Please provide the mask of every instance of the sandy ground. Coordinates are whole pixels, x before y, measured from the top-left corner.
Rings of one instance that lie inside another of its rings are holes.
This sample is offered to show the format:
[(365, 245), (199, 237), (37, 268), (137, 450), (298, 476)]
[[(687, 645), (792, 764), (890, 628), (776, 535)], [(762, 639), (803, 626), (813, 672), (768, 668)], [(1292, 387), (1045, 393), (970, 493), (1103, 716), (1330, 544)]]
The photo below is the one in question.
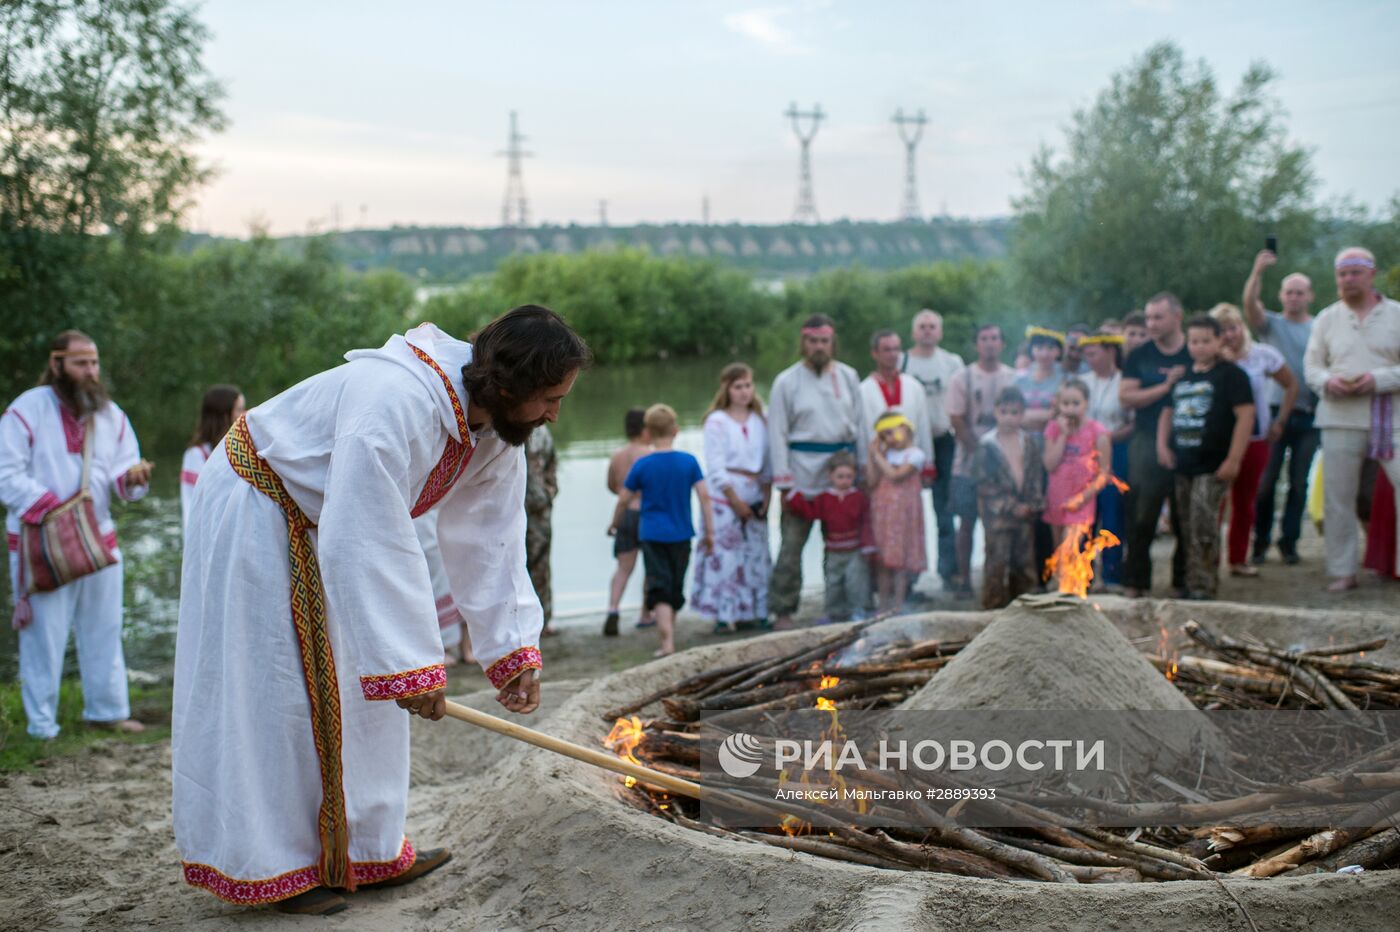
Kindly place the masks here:
[[(690, 928), (701, 929), (1131, 929), (1135, 932), (1249, 927), (1217, 883), (1059, 886), (880, 871), (724, 840), (677, 828), (617, 802), (617, 778), (450, 720), (439, 723), (415, 722), (409, 834), (420, 847), (448, 844), (457, 858), (441, 871), (407, 888), (355, 894), (351, 911), (325, 919), (283, 917), (268, 910), (234, 908), (183, 885), (169, 826), (169, 746), (100, 745), (26, 773), (0, 775), (0, 929), (337, 928), (416, 929)], [(593, 619), (568, 625), (546, 644), (545, 707), (527, 724), (595, 747), (604, 729), (601, 710), (707, 666), (783, 650), (822, 633), (811, 629), (759, 638), (717, 638), (697, 621), (682, 625), (677, 657), (633, 666), (649, 657), (654, 635), (624, 626), (624, 637), (604, 642)], [(1324, 595), (1315, 539), (1308, 539), (1302, 567), (1267, 566), (1262, 580), (1225, 580), (1221, 597), (1272, 602), (1279, 607), (1264, 612), (1228, 605), (1099, 599), (1130, 636), (1147, 637), (1207, 611), (1225, 631), (1247, 627), (1279, 643), (1391, 633), (1396, 646), (1383, 652), (1400, 664), (1400, 587), (1373, 580), (1341, 598)], [(1262, 930), (1393, 928), (1400, 911), (1400, 882), (1392, 872), (1359, 876), (1298, 877), (1228, 884)], [(452, 687), (476, 707), (497, 711), (479, 671), (456, 668)], [(920, 620), (931, 635), (963, 630), (988, 618), (939, 613)]]

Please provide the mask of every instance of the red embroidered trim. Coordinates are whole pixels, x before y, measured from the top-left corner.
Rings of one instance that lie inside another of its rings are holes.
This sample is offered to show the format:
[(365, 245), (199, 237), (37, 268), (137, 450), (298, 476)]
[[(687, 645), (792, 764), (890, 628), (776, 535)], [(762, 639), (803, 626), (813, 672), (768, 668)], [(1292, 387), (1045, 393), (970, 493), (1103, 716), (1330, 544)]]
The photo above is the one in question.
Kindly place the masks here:
[(117, 547), (117, 536), (115, 530), (103, 534), (103, 540), (104, 544), (108, 549), (115, 550)]
[(21, 522), (28, 524), (35, 525), (39, 524), (47, 513), (63, 502), (51, 491), (46, 491), (33, 505), (21, 515)]
[(900, 405), (902, 394), (902, 380), (897, 376), (892, 390), (887, 387), (883, 379), (876, 375), (874, 379), (886, 403), (886, 408), (894, 408)]
[(465, 414), (458, 396), (449, 378), (427, 353), (415, 346), (408, 344), (413, 353), (440, 377), (448, 394), (461, 440), (449, 436), (441, 457), (430, 473), (420, 494), (411, 511), (411, 517), (418, 517), (425, 513), (444, 497), (465, 470), (474, 452), (474, 447), (468, 442), (470, 434)]
[(20, 412), (12, 408), (8, 408), (6, 413), (13, 414), (21, 423), (25, 427), (29, 440), (29, 445), (33, 447), (34, 438), (32, 429)]
[(364, 698), (372, 701), (408, 698), (445, 687), (447, 678), (444, 665), (440, 663), (404, 672), (385, 675), (361, 676), (360, 682)]
[(493, 663), (484, 673), (495, 688), (500, 688), (509, 682), (525, 669), (542, 669), (542, 658), (538, 647), (521, 647)]
[[(184, 877), (188, 884), (205, 889), (220, 899), (239, 905), (255, 905), (275, 902), (289, 898), (321, 884), (320, 871), (315, 865), (287, 872), (272, 878), (250, 881), (231, 878), (209, 865), (182, 861)], [(352, 862), (351, 871), (357, 884), (386, 880), (406, 872), (416, 860), (416, 852), (411, 843), (405, 839), (398, 857), (390, 861), (372, 862)]]
[(182, 470), (180, 474), (180, 481), (184, 484), (192, 486), (197, 485), (198, 476), (197, 472), (189, 470)]
[(467, 443), (470, 434), (466, 417), (459, 398), (449, 378), (431, 356), (416, 346), (409, 344), (410, 348), (418, 358), (430, 367), (441, 379), (447, 392), (462, 443)]
[(454, 601), (450, 595), (446, 595), (436, 601), (436, 609), (440, 627), (447, 628), (459, 623), (461, 618)]
[(67, 452), (71, 454), (81, 454), (86, 430), (86, 422), (78, 419), (66, 406), (59, 402), (59, 409), (66, 442)]
[(19, 535), (16, 533), (11, 533), (7, 532), (6, 538), (7, 542), (7, 547), (9, 552), (18, 552), (19, 546)]

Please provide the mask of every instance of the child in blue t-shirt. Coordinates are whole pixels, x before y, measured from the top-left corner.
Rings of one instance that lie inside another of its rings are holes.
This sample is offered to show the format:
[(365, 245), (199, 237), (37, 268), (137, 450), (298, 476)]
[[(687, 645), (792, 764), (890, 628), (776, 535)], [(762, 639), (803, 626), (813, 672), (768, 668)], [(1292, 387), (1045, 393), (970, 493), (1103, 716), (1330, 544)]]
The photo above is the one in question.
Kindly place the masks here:
[(693, 455), (671, 449), (678, 428), (676, 412), (665, 404), (652, 405), (645, 413), (645, 433), (655, 450), (634, 462), (623, 484), (608, 533), (615, 536), (631, 501), (640, 493), (642, 499), (639, 535), (645, 571), (644, 602), (646, 610), (654, 612), (661, 645), (654, 655), (659, 657), (674, 653), (674, 615), (684, 606), (683, 585), (690, 558), (691, 540), (694, 536), (690, 505), (692, 488), (700, 500), (703, 523), (702, 551), (710, 550), (713, 538), (713, 513), (700, 465)]

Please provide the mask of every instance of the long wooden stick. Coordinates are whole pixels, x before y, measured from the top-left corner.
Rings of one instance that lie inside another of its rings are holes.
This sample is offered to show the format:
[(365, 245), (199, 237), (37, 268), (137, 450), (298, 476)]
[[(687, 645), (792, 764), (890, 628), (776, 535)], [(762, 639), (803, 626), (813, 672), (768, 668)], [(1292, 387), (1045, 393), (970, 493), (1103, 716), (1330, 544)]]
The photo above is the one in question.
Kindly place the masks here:
[(607, 753), (564, 740), (448, 700), (446, 711), (448, 716), (506, 736), (601, 768), (632, 777), (641, 782), (696, 799), (701, 799), (705, 789), (699, 784), (639, 765)]

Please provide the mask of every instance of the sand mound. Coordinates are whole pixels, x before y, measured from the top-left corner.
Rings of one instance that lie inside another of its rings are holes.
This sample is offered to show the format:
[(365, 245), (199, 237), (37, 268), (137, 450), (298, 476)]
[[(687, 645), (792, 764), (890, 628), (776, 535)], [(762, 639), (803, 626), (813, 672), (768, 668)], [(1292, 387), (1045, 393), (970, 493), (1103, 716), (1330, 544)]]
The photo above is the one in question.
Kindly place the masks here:
[[(1038, 597), (1021, 599), (1003, 611), (926, 686), (904, 702), (900, 709), (916, 711), (977, 710), (980, 714), (963, 716), (965, 729), (1040, 737), (1040, 732), (1108, 741), (1109, 770), (1136, 779), (1153, 772), (1180, 776), (1204, 749), (1217, 761), (1227, 743), (1216, 727), (1179, 690), (1151, 665), (1103, 613), (1085, 601)], [(1146, 710), (1153, 714), (1137, 716), (1094, 714), (1088, 711)], [(1024, 715), (1015, 710), (1063, 711), (1063, 715)], [(989, 721), (988, 710), (997, 710), (996, 721)]]
[(1071, 604), (1019, 601), (1003, 611), (924, 688), (905, 701), (901, 708), (919, 710), (1008, 709), (1126, 710), (1131, 709), (1196, 711), (1194, 706), (1140, 654), (1104, 614), (1087, 603)]

